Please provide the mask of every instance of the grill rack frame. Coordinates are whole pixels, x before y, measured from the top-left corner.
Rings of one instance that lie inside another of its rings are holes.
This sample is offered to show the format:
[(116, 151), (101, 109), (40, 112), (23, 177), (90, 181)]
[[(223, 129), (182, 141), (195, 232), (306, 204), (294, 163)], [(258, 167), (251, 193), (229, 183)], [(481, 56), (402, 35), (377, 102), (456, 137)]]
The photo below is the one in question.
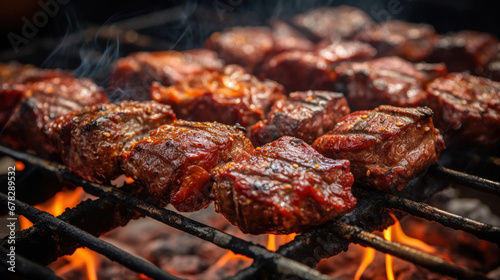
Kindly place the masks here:
[[(168, 225), (210, 242), (218, 246), (254, 259), (255, 265), (239, 273), (234, 279), (245, 279), (249, 276), (259, 274), (264, 267), (272, 267), (276, 273), (281, 274), (295, 275), (303, 279), (332, 279), (315, 270), (294, 260), (281, 256), (280, 251), (272, 252), (259, 245), (254, 244), (183, 216), (170, 210), (160, 208), (113, 187), (90, 182), (77, 176), (60, 163), (53, 162), (42, 159), (30, 154), (14, 150), (4, 146), (0, 146), (0, 153), (37, 166), (56, 174), (66, 181), (84, 188), (87, 193), (100, 197), (99, 199), (110, 199), (123, 206), (132, 208), (144, 215), (148, 216)], [(401, 244), (387, 241), (360, 228), (335, 220), (319, 227), (325, 229), (347, 243), (358, 243), (401, 258), (436, 272), (462, 279), (488, 279), (485, 275), (451, 263), (439, 258)], [(434, 220), (446, 226), (471, 232), (478, 237), (492, 242), (500, 240), (500, 228), (455, 215), (422, 203), (366, 189), (368, 195), (378, 195), (383, 196), (389, 208), (404, 212), (430, 220)], [(16, 201), (16, 210), (21, 209), (20, 214), (25, 215), (30, 219), (34, 219), (34, 227), (42, 225), (42, 221), (48, 222), (51, 226), (58, 225), (51, 230), (57, 230), (61, 228), (69, 232), (71, 238), (76, 239), (80, 246), (85, 246), (104, 255), (113, 260), (128, 263), (119, 257), (113, 249), (101, 249), (108, 247), (105, 242), (45, 212), (39, 210), (20, 201)], [(149, 263), (131, 267), (125, 265), (133, 270), (143, 273), (155, 279), (177, 279), (154, 271), (153, 264)], [(77, 236), (73, 235), (75, 230), (93, 238), (83, 240)], [(43, 267), (28, 261), (25, 266), (42, 271)], [(6, 195), (0, 194), (0, 201), (5, 205), (8, 201)], [(44, 216), (42, 220), (36, 218)]]

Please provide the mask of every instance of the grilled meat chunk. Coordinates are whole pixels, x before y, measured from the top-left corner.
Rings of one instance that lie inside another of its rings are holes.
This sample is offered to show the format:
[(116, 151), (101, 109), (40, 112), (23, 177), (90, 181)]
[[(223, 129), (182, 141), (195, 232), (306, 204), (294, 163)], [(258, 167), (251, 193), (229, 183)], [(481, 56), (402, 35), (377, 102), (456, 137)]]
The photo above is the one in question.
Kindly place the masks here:
[(173, 122), (176, 118), (169, 106), (160, 104), (153, 101), (141, 103), (130, 101), (123, 101), (116, 104), (107, 104), (91, 106), (69, 113), (58, 118), (48, 125), (46, 131), (54, 144), (58, 147), (64, 164), (75, 173), (88, 180), (101, 183), (110, 181), (123, 174), (119, 165), (122, 152), (130, 150), (132, 143), (141, 139), (159, 126)]
[(375, 49), (368, 44), (356, 41), (340, 41), (336, 42), (325, 42), (319, 43), (315, 51), (318, 55), (322, 57), (334, 65), (337, 63), (344, 61), (361, 61), (370, 60), (374, 58), (377, 53)]
[(250, 151), (254, 148), (251, 143), (238, 128), (216, 123), (205, 123), (182, 121), (177, 121), (172, 124), (159, 127), (147, 137), (133, 144), (131, 151), (123, 153), (123, 168), (126, 174), (145, 185), (150, 192), (166, 202), (170, 202), (178, 211), (193, 211), (203, 209), (211, 202), (209, 195), (212, 184), (211, 177), (212, 170), (230, 161), (243, 152)]
[(219, 70), (223, 67), (223, 63), (213, 51), (202, 49), (195, 49), (181, 52), (175, 51), (145, 52), (134, 53), (117, 61), (110, 79), (110, 87), (116, 98), (120, 100), (127, 99), (139, 101), (142, 100), (150, 100), (150, 89), (152, 82), (156, 81), (165, 86), (168, 86), (185, 80), (194, 75), (199, 75), (207, 71)]
[(310, 52), (296, 51), (290, 51), (278, 54), (265, 63), (260, 74), (260, 79), (270, 79), (276, 81), (284, 86), (287, 92), (306, 90), (310, 89), (315, 90), (329, 90), (333, 87), (336, 76), (334, 71), (330, 67), (329, 62), (325, 59), (318, 55)]
[(426, 76), (415, 68), (412, 64), (398, 57), (385, 57), (366, 62), (342, 63), (335, 69), (339, 76), (336, 86), (338, 90), (345, 93), (351, 109), (356, 110), (361, 110), (372, 109), (380, 105), (386, 104), (403, 107), (410, 106), (415, 106), (425, 99), (426, 95), (422, 82), (426, 81)]
[(373, 20), (362, 10), (348, 6), (341, 6), (337, 7), (324, 7), (313, 9), (303, 14), (298, 15), (294, 17), (293, 21), (296, 26), (303, 31), (305, 31), (316, 40), (339, 41), (343, 39), (351, 39), (357, 32), (370, 25), (373, 24)]
[(370, 26), (357, 34), (355, 39), (368, 43), (377, 49), (377, 53), (379, 57), (390, 56), (398, 56), (410, 61), (422, 61), (432, 53), (434, 45), (438, 39), (438, 37), (432, 26), (425, 24), (420, 24), (410, 23), (396, 20), (393, 20)]
[(273, 106), (266, 120), (259, 122), (252, 127), (251, 132), (251, 138), (253, 145), (260, 146), (270, 142), (276, 140), (282, 136), (291, 136), (299, 138), (310, 144), (318, 137), (330, 131), (342, 117), (350, 113), (350, 110), (345, 99), (342, 94), (332, 92), (309, 91), (305, 92), (292, 92), (287, 100), (279, 100)]
[(57, 117), (73, 110), (80, 109), (86, 105), (92, 105), (107, 102), (107, 97), (103, 90), (88, 79), (77, 79), (70, 73), (57, 70), (42, 70), (27, 66), (20, 75), (3, 83), (0, 89), (1, 107), (7, 106), (0, 116), (0, 122), (4, 130), (0, 136), (1, 141), (9, 144), (15, 148), (29, 150), (43, 157), (57, 158), (58, 154), (56, 150), (50, 143), (43, 129), (46, 124)]
[(285, 136), (249, 153), (243, 153), (232, 162), (216, 172), (215, 178), (216, 184), (213, 189), (217, 212), (221, 213), (226, 219), (246, 233), (257, 234), (269, 233), (284, 234), (302, 231), (308, 227), (321, 224), (329, 220), (352, 210), (355, 206), (356, 200), (351, 191), (353, 176), (349, 171), (350, 165), (348, 160), (334, 160), (324, 157), (300, 139)]
[(272, 81), (260, 81), (237, 65), (229, 65), (224, 68), (222, 73), (213, 72), (193, 77), (191, 79), (169, 87), (164, 87), (157, 83), (153, 84), (151, 94), (154, 100), (171, 105), (178, 118), (196, 121), (216, 121), (231, 125), (238, 123), (243, 126), (248, 127), (265, 118), (275, 100), (285, 99), (282, 86)]
[(470, 71), (477, 75), (482, 75), (485, 71), (485, 67), (488, 61), (492, 59), (497, 53), (499, 41), (491, 35), (475, 31), (461, 31), (443, 36), (436, 44), (433, 52), (427, 61), (434, 62), (444, 62), (450, 72), (455, 72)]
[(289, 51), (278, 54), (264, 63), (260, 76), (261, 79), (270, 79), (282, 84), (288, 92), (306, 90), (330, 90), (335, 83), (336, 75), (333, 69), (336, 64), (342, 61), (356, 61), (370, 59), (375, 56), (375, 51), (371, 46), (358, 42), (342, 41), (340, 42), (319, 44), (317, 51), (313, 52), (295, 51)]
[(428, 97), (425, 104), (433, 109), (435, 113), (434, 120), (438, 128), (442, 131), (445, 136), (446, 143), (452, 143), (468, 145), (472, 144), (483, 150), (487, 150), (498, 145), (500, 138), (500, 83), (484, 78), (475, 76), (465, 73), (452, 73), (444, 77), (435, 80), (427, 86)]
[(221, 33), (219, 32), (213, 33), (205, 42), (205, 47), (214, 51), (228, 64), (237, 64), (243, 66), (249, 73), (253, 73), (266, 58), (268, 56), (274, 51), (274, 40), (272, 32), (268, 27), (233, 27)]
[(408, 108), (403, 108), (388, 106), (381, 106), (372, 111), (361, 111), (353, 113), (344, 117), (331, 132), (319, 138), (313, 143), (313, 147), (325, 156), (336, 159), (347, 159), (351, 162), (352, 172), (357, 183), (364, 184), (380, 190), (388, 190), (394, 188), (400, 189), (420, 172), (424, 170), (431, 164), (436, 163), (440, 153), (444, 148), (444, 143), (432, 121), (432, 112), (428, 107)]
[(278, 52), (294, 50), (307, 51), (312, 51), (315, 45), (307, 38), (297, 30), (292, 27), (286, 23), (282, 21), (278, 20), (272, 20), (271, 23), (272, 29), (272, 33), (274, 40), (274, 52)]

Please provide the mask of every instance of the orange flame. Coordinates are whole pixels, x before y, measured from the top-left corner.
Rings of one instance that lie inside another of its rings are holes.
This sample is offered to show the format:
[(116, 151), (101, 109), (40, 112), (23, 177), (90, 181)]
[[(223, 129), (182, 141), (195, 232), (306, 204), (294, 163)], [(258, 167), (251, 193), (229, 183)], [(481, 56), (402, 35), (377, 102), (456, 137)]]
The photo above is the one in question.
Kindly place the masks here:
[(276, 236), (273, 234), (269, 234), (268, 237), (268, 242), (266, 248), (270, 251), (276, 251)]
[[(404, 232), (399, 221), (393, 213), (389, 213), (393, 219), (395, 223), (390, 227), (383, 231), (383, 235), (386, 240), (398, 242), (409, 246), (414, 248), (419, 249), (428, 253), (437, 253), (437, 250), (433, 247), (420, 240), (407, 236)], [(373, 261), (375, 254), (375, 250), (367, 247), (364, 254), (363, 259), (354, 277), (354, 280), (360, 280), (362, 275), (366, 269)], [(392, 261), (393, 257), (386, 253), (385, 258), (386, 275), (388, 280), (393, 280), (395, 279), (393, 266)]]
[(361, 263), (354, 277), (354, 280), (359, 280), (366, 269), (372, 262), (374, 260), (375, 254), (375, 249), (368, 247), (366, 248), (364, 248), (364, 255)]
[[(56, 275), (61, 276), (67, 272), (76, 268), (80, 268), (86, 271), (87, 279), (92, 280), (97, 280), (96, 268), (98, 259), (96, 253), (87, 248), (79, 248), (70, 256), (61, 257), (68, 264), (66, 264), (55, 271)], [(41, 204), (35, 206), (36, 208), (49, 213), (56, 217), (62, 214), (67, 207), (75, 207), (82, 199), (84, 193), (83, 188), (79, 187), (73, 190), (68, 189), (60, 191), (49, 200)], [(21, 216), (20, 221), (21, 229), (25, 229), (31, 227), (33, 224), (27, 219)]]
[(24, 163), (20, 161), (16, 161), (15, 166), (16, 171), (23, 171), (25, 169), (25, 165)]
[[(394, 280), (394, 276), (392, 264), (392, 257), (390, 254), (386, 254), (385, 256), (386, 274), (388, 280)], [(389, 241), (391, 241), (392, 231), (392, 226), (384, 230), (383, 234), (385, 239)]]
[(232, 261), (237, 261), (239, 260), (251, 262), (253, 260), (252, 259), (242, 255), (236, 254), (229, 250), (229, 251), (217, 260), (218, 261), (214, 264), (216, 268), (220, 268), (224, 266), (228, 263)]
[[(62, 214), (67, 207), (73, 207), (77, 205), (81, 200), (82, 196), (84, 192), (82, 188), (79, 187), (73, 190), (62, 190), (54, 195), (51, 199), (41, 204), (34, 206), (40, 210), (45, 211), (57, 217)], [(20, 223), (21, 229), (27, 229), (33, 225), (29, 220), (24, 217), (20, 217)]]

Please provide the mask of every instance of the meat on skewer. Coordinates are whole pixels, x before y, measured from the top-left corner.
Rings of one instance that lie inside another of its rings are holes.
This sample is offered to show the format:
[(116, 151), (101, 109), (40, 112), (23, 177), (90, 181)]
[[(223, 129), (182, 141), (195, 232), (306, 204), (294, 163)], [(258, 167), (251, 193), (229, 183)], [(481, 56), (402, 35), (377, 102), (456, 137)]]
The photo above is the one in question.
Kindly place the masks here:
[(313, 9), (303, 14), (298, 15), (293, 18), (294, 25), (318, 41), (324, 40), (333, 42), (352, 39), (355, 34), (368, 26), (372, 25), (373, 21), (370, 16), (363, 11), (354, 7), (341, 5), (337, 7), (324, 7)]
[(274, 102), (281, 99), (285, 99), (282, 86), (272, 81), (260, 81), (255, 77), (249, 74), (242, 68), (236, 65), (229, 65), (224, 67), (222, 73), (212, 72), (201, 75), (195, 76), (188, 80), (169, 87), (164, 87), (157, 83), (153, 83), (151, 94), (154, 100), (171, 106), (179, 118), (194, 121), (215, 121), (230, 125), (238, 123), (246, 128), (265, 118)]
[(275, 52), (274, 41), (272, 31), (267, 27), (234, 27), (222, 32), (214, 32), (205, 42), (205, 48), (215, 51), (225, 62), (227, 64), (238, 64), (245, 68), (249, 73), (253, 73), (268, 56)]
[(217, 71), (223, 68), (223, 63), (213, 51), (202, 49), (194, 49), (180, 52), (176, 51), (142, 52), (134, 53), (118, 60), (111, 74), (110, 83), (110, 89), (116, 99), (121, 100), (133, 100), (138, 101), (151, 100), (150, 91), (151, 84), (156, 81), (165, 86), (169, 86), (185, 80), (195, 75), (200, 75), (208, 71)]
[(372, 109), (378, 106), (386, 104), (396, 106), (406, 107), (419, 105), (426, 97), (423, 83), (427, 80), (427, 76), (410, 63), (398, 57), (386, 57), (364, 62), (342, 63), (336, 68), (339, 78), (336, 85), (338, 90), (345, 93), (351, 109), (356, 110), (363, 110)]
[(104, 103), (108, 100), (104, 91), (89, 79), (77, 79), (71, 73), (58, 70), (47, 70), (12, 63), (0, 65), (3, 81), (0, 86), (0, 111), (0, 124), (2, 131), (0, 135), (0, 140), (15, 148), (28, 150), (36, 153), (44, 157), (57, 158), (58, 154), (56, 150), (50, 143), (44, 130), (44, 126), (57, 117), (70, 111), (80, 109), (84, 106)]
[(153, 130), (162, 125), (173, 122), (176, 118), (169, 106), (160, 104), (152, 101), (142, 103), (131, 101), (124, 101), (117, 104), (106, 104), (87, 107), (59, 117), (48, 125), (46, 131), (61, 155), (62, 161), (67, 167), (81, 177), (91, 181), (103, 183), (114, 179), (123, 174), (119, 166), (122, 152), (130, 150), (132, 143), (145, 137)]
[(253, 147), (250, 141), (245, 136), (244, 132), (235, 126), (230, 126), (217, 123), (180, 121), (164, 125), (155, 130), (147, 137), (133, 144), (131, 150), (123, 152), (123, 169), (126, 175), (146, 186), (150, 192), (166, 202), (170, 203), (177, 209), (181, 211), (193, 211), (203, 209), (211, 202), (210, 191), (213, 182), (211, 173), (214, 168), (220, 168), (226, 163), (234, 159), (241, 153), (251, 151)]
[(299, 138), (310, 144), (317, 138), (331, 130), (342, 117), (350, 113), (350, 110), (345, 99), (342, 94), (333, 92), (311, 91), (305, 92), (292, 92), (287, 100), (278, 100), (273, 106), (266, 119), (255, 124), (251, 129), (251, 138), (253, 145), (260, 146), (270, 142), (276, 140), (282, 136), (291, 136)]
[(355, 36), (355, 40), (371, 44), (377, 51), (378, 57), (391, 56), (398, 56), (410, 61), (421, 61), (427, 58), (432, 52), (438, 37), (433, 27), (427, 24), (417, 24), (394, 20), (375, 25), (366, 28), (360, 32)]
[(351, 192), (353, 177), (349, 170), (349, 160), (335, 160), (324, 157), (300, 139), (285, 136), (275, 141), (249, 152), (243, 153), (231, 163), (216, 171), (215, 179), (216, 183), (213, 190), (217, 211), (223, 215), (228, 221), (237, 226), (245, 233), (258, 234), (268, 233), (285, 234), (301, 231), (308, 227), (321, 224), (335, 217), (351, 211), (355, 207), (356, 199)]
[(380, 190), (388, 190), (394, 188), (401, 189), (408, 182), (431, 164), (436, 163), (440, 153), (444, 148), (444, 143), (437, 129), (435, 129), (432, 120), (432, 111), (427, 107), (409, 108), (403, 108), (388, 106), (381, 106), (372, 111), (359, 111), (346, 116), (342, 119), (332, 131), (325, 135), (320, 137), (313, 143), (313, 147), (325, 156), (336, 159), (346, 159), (350, 161), (353, 174), (357, 183), (364, 184)]
[(261, 79), (270, 79), (282, 83), (288, 92), (294, 91), (317, 90), (329, 90), (334, 86), (337, 75), (333, 70), (338, 63), (345, 61), (361, 61), (373, 58), (376, 52), (372, 47), (364, 43), (349, 41), (332, 42), (319, 44), (316, 51), (312, 52), (298, 51), (287, 51), (276, 55), (264, 63), (260, 75)]
[(464, 30), (459, 32), (444, 35), (436, 44), (433, 52), (427, 61), (434, 62), (444, 62), (450, 72), (455, 72), (470, 71), (477, 75), (483, 75), (485, 71), (485, 67), (488, 61), (495, 57), (497, 53), (499, 41), (492, 35), (475, 31)]
[(427, 86), (428, 97), (424, 103), (433, 109), (435, 113), (434, 120), (437, 126), (445, 136), (446, 143), (465, 145), (473, 145), (478, 148), (484, 150), (495, 148), (500, 141), (500, 83), (484, 78), (475, 76), (465, 73), (452, 73), (444, 77), (439, 78), (435, 80)]

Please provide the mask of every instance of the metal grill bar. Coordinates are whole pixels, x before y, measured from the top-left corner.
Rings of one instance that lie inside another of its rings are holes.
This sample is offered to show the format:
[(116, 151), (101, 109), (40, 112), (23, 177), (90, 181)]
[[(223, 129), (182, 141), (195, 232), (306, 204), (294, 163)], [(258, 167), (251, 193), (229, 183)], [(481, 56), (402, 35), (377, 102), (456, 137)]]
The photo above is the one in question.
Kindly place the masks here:
[[(111, 260), (115, 261), (137, 272), (142, 273), (154, 279), (175, 280), (180, 280), (180, 279), (162, 270), (151, 263), (134, 256), (111, 244), (99, 239), (80, 229), (64, 222), (48, 213), (17, 200), (15, 200), (16, 209), (15, 212), (26, 217), (35, 224), (44, 226), (50, 230), (62, 233), (68, 236), (89, 248), (107, 257)], [(8, 197), (4, 194), (0, 192), (0, 200), (6, 207), (8, 203)]]
[(357, 227), (353, 226), (337, 221), (332, 221), (330, 228), (334, 234), (351, 242), (370, 247), (382, 252), (387, 253), (400, 258), (411, 262), (433, 271), (457, 277), (461, 279), (489, 279), (484, 275), (454, 264), (435, 256), (409, 247), (396, 242), (390, 242), (378, 236), (365, 231)]
[[(60, 164), (40, 159), (34, 156), (19, 152), (0, 146), (0, 151), (19, 159), (24, 160), (58, 174), (64, 179), (81, 186), (88, 192), (95, 195), (109, 197), (116, 200), (126, 206), (131, 207), (146, 215), (203, 239), (211, 242), (223, 248), (229, 249), (236, 253), (242, 254), (258, 260), (270, 260), (276, 264), (278, 273), (292, 273), (305, 279), (315, 279), (319, 277), (329, 278), (302, 264), (283, 257), (276, 253), (270, 252), (262, 247), (253, 244), (189, 219), (172, 211), (162, 209), (120, 191), (115, 188), (89, 182), (75, 175)], [(435, 271), (467, 279), (484, 279), (484, 275), (473, 272), (467, 269), (447, 262), (439, 258), (399, 244), (388, 242), (357, 227), (345, 224), (339, 221), (333, 221), (326, 225), (332, 232), (348, 241), (370, 246), (383, 252), (388, 253)], [(316, 278), (315, 273), (319, 274)]]
[[(63, 165), (49, 161), (41, 159), (35, 156), (15, 151), (5, 147), (0, 146), (0, 151), (18, 159), (27, 161), (37, 165), (49, 171), (55, 172), (65, 180), (83, 187), (85, 191), (93, 195), (113, 199), (124, 205), (134, 209), (161, 222), (188, 233), (213, 243), (218, 246), (246, 256), (255, 259), (262, 259), (273, 262), (276, 266), (277, 272), (284, 274), (290, 274), (298, 276), (304, 279), (322, 279), (326, 280), (331, 278), (303, 264), (286, 258), (277, 253), (271, 252), (259, 245), (238, 238), (211, 227), (195, 221), (169, 210), (160, 208), (154, 205), (139, 199), (110, 186), (105, 186), (87, 181), (77, 176), (73, 173), (67, 170)], [(56, 218), (59, 223), (71, 226)], [(89, 236), (106, 244), (105, 242), (90, 235)], [(75, 239), (84, 244), (82, 240)], [(78, 230), (81, 232), (86, 233), (85, 231)], [(102, 251), (94, 250), (100, 253)], [(52, 217), (49, 213), (45, 213)]]
[(418, 217), (437, 222), (445, 226), (465, 231), (473, 234), (479, 238), (495, 243), (500, 243), (500, 228), (492, 225), (483, 223), (436, 208), (421, 202), (416, 202), (408, 199), (397, 197), (393, 195), (387, 194), (385, 198), (388, 208), (396, 209)]
[[(41, 266), (26, 259), (21, 256), (16, 255), (15, 273), (18, 274), (27, 279), (36, 279), (59, 280), (63, 280), (55, 275), (53, 271), (46, 267)], [(6, 273), (13, 273), (11, 272), (7, 272), (7, 268), (9, 267), (8, 262), (7, 255), (9, 252), (4, 247), (0, 246), (0, 261), (3, 267), (5, 267)]]
[(429, 168), (427, 173), (437, 179), (449, 181), (460, 184), (485, 192), (493, 194), (500, 196), (500, 183), (465, 173), (449, 169), (442, 166), (433, 166)]

